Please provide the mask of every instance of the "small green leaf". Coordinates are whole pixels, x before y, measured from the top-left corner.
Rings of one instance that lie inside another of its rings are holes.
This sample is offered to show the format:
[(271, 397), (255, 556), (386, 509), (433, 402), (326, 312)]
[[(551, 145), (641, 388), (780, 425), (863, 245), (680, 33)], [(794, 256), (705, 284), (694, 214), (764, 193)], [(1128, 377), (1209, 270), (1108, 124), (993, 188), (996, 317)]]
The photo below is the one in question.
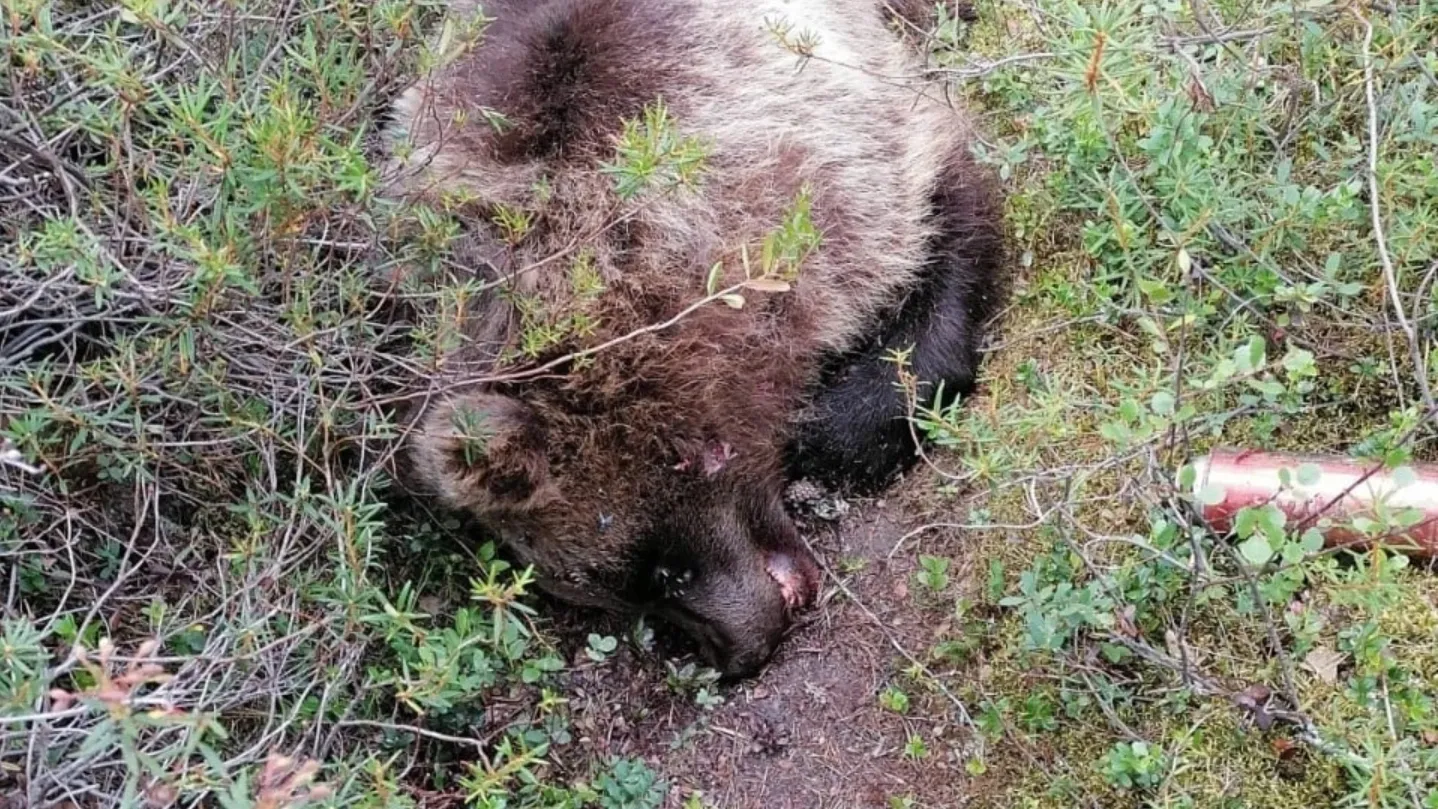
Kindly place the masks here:
[(1274, 555), (1273, 549), (1266, 536), (1258, 534), (1239, 544), (1238, 548), (1244, 559), (1255, 567), (1262, 566), (1272, 559)]
[(1252, 536), (1259, 521), (1259, 511), (1251, 507), (1245, 507), (1237, 513), (1234, 523), (1234, 530), (1239, 538), (1246, 539)]
[(1191, 490), (1196, 481), (1197, 470), (1193, 464), (1186, 464), (1179, 470), (1179, 485), (1182, 490)]
[(997, 601), (1001, 598), (1004, 591), (1004, 578), (1005, 568), (1001, 559), (991, 559), (989, 564), (987, 588), (987, 595), (991, 601)]
[(1301, 486), (1313, 486), (1318, 482), (1321, 476), (1321, 470), (1317, 465), (1310, 463), (1303, 463), (1296, 469), (1297, 481)]
[(1119, 412), (1126, 422), (1132, 423), (1139, 421), (1142, 415), (1139, 404), (1134, 399), (1124, 399), (1119, 406)]
[(1167, 285), (1162, 282), (1149, 279), (1139, 279), (1138, 284), (1141, 292), (1156, 306), (1161, 306), (1172, 300), (1173, 296)]
[(1151, 398), (1150, 407), (1154, 413), (1160, 415), (1172, 415), (1176, 402), (1174, 395), (1168, 391), (1159, 391)]
[(1407, 530), (1417, 525), (1425, 520), (1427, 515), (1422, 509), (1416, 508), (1407, 508), (1396, 512), (1391, 521), (1401, 530)]
[(1132, 655), (1129, 649), (1120, 645), (1108, 643), (1104, 643), (1100, 645), (1100, 650), (1104, 657), (1111, 663), (1116, 664), (1120, 663)]
[(603, 656), (616, 650), (617, 646), (617, 639), (612, 636), (601, 636), (596, 633), (590, 633), (588, 637), (589, 651), (598, 655), (598, 659), (602, 660)]
[(1392, 475), (1395, 485), (1401, 489), (1413, 485), (1417, 479), (1416, 471), (1410, 466), (1402, 466), (1393, 470)]
[(1284, 537), (1284, 529), (1287, 523), (1287, 514), (1273, 504), (1267, 504), (1257, 511), (1257, 525), (1274, 543), (1281, 542)]
[(1249, 369), (1255, 369), (1262, 367), (1266, 358), (1266, 340), (1261, 336), (1254, 336), (1251, 340), (1248, 349), (1248, 353)]
[(889, 687), (880, 696), (881, 707), (889, 711), (903, 715), (909, 711), (910, 703), (908, 695), (897, 688)]
[(1266, 342), (1262, 336), (1254, 335), (1246, 345), (1241, 346), (1234, 351), (1233, 358), (1233, 366), (1238, 373), (1250, 373), (1263, 367), (1266, 356)]

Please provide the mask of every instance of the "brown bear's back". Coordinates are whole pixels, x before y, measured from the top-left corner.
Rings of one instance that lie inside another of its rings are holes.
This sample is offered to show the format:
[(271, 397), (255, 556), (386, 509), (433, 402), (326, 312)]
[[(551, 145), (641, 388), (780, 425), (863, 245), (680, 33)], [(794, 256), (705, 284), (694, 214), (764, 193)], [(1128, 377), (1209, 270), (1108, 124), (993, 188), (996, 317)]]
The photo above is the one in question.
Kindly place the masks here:
[[(417, 148), (395, 167), (408, 171), (396, 187), (409, 193), (464, 192), (487, 219), (501, 206), (529, 213), (533, 225), (525, 239), (507, 251), (515, 289), (556, 312), (572, 305), (574, 257), (580, 256), (611, 292), (595, 307), (600, 325), (586, 338), (590, 345), (670, 317), (704, 296), (712, 267), (722, 262), (721, 287), (743, 279), (741, 247), (757, 260), (760, 244), (792, 211), (801, 188), (809, 189), (813, 224), (823, 236), (784, 298), (760, 305), (767, 293), (753, 293), (743, 311), (719, 306), (686, 320), (675, 336), (701, 329), (717, 364), (791, 361), (815, 351), (845, 348), (883, 304), (909, 285), (920, 264), (925, 238), (924, 213), (942, 162), (968, 135), (967, 123), (920, 80), (914, 55), (886, 26), (875, 0), (551, 0), (538, 3), (485, 4), (493, 20), (477, 47), (405, 93), (397, 103), (397, 133), (406, 133)], [(697, 190), (655, 194), (624, 205), (615, 194), (615, 178), (603, 171), (626, 119), (636, 119), (654, 101), (662, 101), (679, 133), (705, 143), (708, 168)], [(747, 357), (744, 345), (783, 341), (782, 357)], [(510, 129), (496, 132), (483, 118), (486, 107), (506, 116)], [(480, 243), (497, 241), (498, 231), (473, 235)], [(494, 317), (513, 302), (496, 299)]]

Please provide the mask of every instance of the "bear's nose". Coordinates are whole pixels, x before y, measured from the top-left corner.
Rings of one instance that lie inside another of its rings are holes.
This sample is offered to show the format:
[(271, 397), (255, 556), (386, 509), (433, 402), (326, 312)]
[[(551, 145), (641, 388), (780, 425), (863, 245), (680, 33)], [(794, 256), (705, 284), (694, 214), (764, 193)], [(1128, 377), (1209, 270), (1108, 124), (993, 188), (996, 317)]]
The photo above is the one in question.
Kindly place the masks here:
[(745, 679), (758, 675), (771, 660), (779, 644), (779, 637), (763, 639), (755, 643), (746, 645), (741, 648), (729, 647), (716, 651), (716, 658), (710, 662), (726, 679)]
[(775, 653), (789, 626), (787, 618), (780, 618), (778, 624), (766, 630), (755, 631), (755, 627), (747, 626), (740, 628), (724, 627), (712, 622), (685, 622), (684, 629), (697, 643), (701, 657), (726, 680), (745, 679), (759, 674)]

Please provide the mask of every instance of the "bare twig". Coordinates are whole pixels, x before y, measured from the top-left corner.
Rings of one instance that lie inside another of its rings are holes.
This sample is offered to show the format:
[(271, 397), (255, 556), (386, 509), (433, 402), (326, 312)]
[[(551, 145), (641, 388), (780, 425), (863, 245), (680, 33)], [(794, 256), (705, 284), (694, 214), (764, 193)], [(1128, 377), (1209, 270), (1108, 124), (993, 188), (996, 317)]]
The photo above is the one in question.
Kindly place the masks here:
[(8, 466), (30, 475), (38, 475), (42, 473), (42, 469), (26, 462), (22, 453), (7, 438), (0, 442), (0, 466)]
[(1049, 52), (1034, 52), (1014, 55), (991, 61), (976, 60), (971, 66), (956, 68), (944, 68), (942, 73), (952, 78), (966, 81), (984, 77), (1003, 69), (1016, 65), (1020, 65), (1057, 58), (1061, 54)]
[(1354, 8), (1354, 15), (1364, 27), (1362, 50), (1365, 100), (1367, 104), (1367, 180), (1372, 228), (1393, 313), (1407, 339), (1415, 377), (1426, 409), (1433, 410), (1435, 404), (1427, 373), (1427, 364), (1416, 331), (1408, 320), (1399, 289), (1394, 265), (1388, 248), (1382, 213), (1382, 197), (1378, 179), (1378, 164), (1380, 151), (1378, 112), (1375, 96), (1375, 81), (1371, 49), (1374, 32), (1371, 22)]
[(1277, 29), (1271, 25), (1257, 29), (1239, 30), (1233, 30), (1200, 35), (1167, 37), (1160, 40), (1160, 44), (1166, 48), (1174, 50), (1185, 47), (1252, 40), (1274, 33)]

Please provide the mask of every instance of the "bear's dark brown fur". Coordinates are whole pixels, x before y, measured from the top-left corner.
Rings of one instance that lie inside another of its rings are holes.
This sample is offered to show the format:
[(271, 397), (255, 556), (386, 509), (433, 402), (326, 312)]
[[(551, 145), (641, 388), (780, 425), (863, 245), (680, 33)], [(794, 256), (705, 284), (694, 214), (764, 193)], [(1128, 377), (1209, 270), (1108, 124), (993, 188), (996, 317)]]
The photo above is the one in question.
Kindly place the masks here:
[[(942, 91), (921, 81), (922, 66), (889, 25), (883, 0), (509, 0), (482, 5), (489, 22), (478, 45), (408, 90), (396, 103), (394, 164), (396, 193), (420, 197), (460, 196), (468, 228), (461, 254), (491, 287), (471, 305), (469, 344), (455, 355), (418, 423), (412, 446), (414, 473), (445, 505), (477, 516), (539, 573), (546, 590), (579, 604), (655, 611), (691, 631), (716, 665), (729, 674), (751, 673), (767, 660), (788, 624), (788, 610), (811, 600), (819, 586), (818, 568), (782, 507), (781, 490), (788, 476), (801, 471), (839, 485), (875, 488), (912, 462), (914, 451), (887, 349), (913, 346), (912, 364), (920, 378), (963, 394), (972, 390), (981, 330), (1000, 297), (997, 201), (969, 157), (967, 121), (945, 103)], [(699, 184), (620, 200), (610, 171), (622, 127), (662, 101), (677, 137), (695, 138), (707, 155)], [(796, 213), (801, 199), (820, 238), (786, 291), (771, 284), (743, 290), (744, 305), (695, 305), (711, 288), (738, 285), (760, 257), (763, 240)], [(533, 366), (608, 343), (606, 348), (535, 375), (501, 360), (542, 318), (584, 318), (532, 358)], [(504, 234), (493, 219), (520, 210), (530, 224)], [(505, 126), (486, 124), (488, 110), (503, 115)]]

